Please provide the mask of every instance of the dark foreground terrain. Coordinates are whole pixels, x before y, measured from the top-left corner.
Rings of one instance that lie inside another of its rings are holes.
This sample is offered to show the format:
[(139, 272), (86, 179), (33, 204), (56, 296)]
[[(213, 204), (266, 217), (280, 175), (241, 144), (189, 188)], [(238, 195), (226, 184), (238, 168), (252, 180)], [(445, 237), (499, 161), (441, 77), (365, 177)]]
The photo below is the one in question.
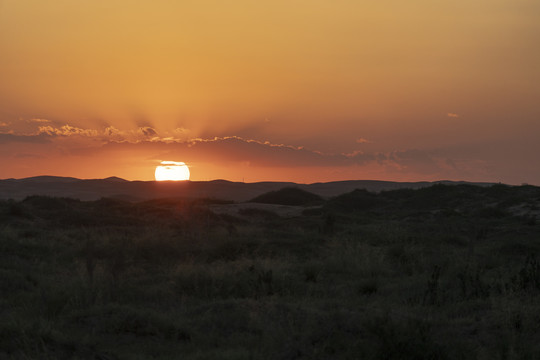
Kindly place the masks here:
[(0, 359), (444, 359), (540, 359), (540, 188), (529, 186), (507, 186), (437, 185), (417, 190), (394, 190), (375, 194), (360, 189), (328, 200), (291, 188), (257, 197), (254, 203), (235, 204), (223, 201), (167, 199), (134, 202), (106, 199), (88, 201), (38, 196), (0, 202)]

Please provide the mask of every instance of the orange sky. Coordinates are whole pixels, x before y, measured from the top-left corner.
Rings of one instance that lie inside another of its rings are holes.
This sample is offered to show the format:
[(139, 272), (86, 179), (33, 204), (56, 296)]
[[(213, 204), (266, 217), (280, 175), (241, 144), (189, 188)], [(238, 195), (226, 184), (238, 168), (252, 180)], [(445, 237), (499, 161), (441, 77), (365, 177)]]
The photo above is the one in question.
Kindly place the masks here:
[(48, 174), (89, 178), (118, 177), (151, 180), (161, 160), (182, 161), (191, 167), (192, 180), (225, 179), (248, 182), (266, 180), (309, 182), (352, 179), (500, 181), (515, 184), (526, 182), (540, 185), (540, 36), (540, 3), (536, 0), (455, 0), (451, 1), (403, 0), (292, 0), (282, 1), (222, 0), (146, 1), (116, 0), (0, 0), (0, 179)]

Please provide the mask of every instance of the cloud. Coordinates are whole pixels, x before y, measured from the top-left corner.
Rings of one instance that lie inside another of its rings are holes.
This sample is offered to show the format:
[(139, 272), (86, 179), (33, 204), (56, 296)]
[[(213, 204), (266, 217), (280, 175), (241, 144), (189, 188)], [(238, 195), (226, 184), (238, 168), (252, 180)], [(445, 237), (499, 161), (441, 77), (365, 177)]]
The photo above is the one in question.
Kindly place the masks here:
[(40, 126), (38, 130), (38, 134), (45, 134), (51, 136), (71, 136), (76, 135), (92, 137), (98, 136), (98, 131), (91, 129), (84, 129), (76, 127), (71, 126), (67, 124), (59, 128), (56, 128), (49, 125), (47, 126)]
[(381, 155), (386, 161), (387, 157), (387, 156), (383, 154), (377, 153), (366, 153), (358, 150), (344, 155), (352, 162), (357, 165), (360, 165), (365, 164), (369, 162), (381, 160)]
[[(253, 140), (248, 140), (238, 137), (221, 137), (223, 138), (205, 139), (195, 139), (187, 143), (183, 151), (189, 150), (193, 155), (204, 154), (209, 158), (216, 157), (223, 161), (248, 162), (254, 166), (290, 167), (291, 166), (315, 166), (323, 164), (330, 164), (335, 161), (319, 153), (301, 148), (280, 144), (275, 144)], [(179, 144), (181, 149), (184, 144)]]
[(141, 109), (139, 108), (132, 108), (130, 112), (132, 118), (135, 125), (140, 128), (144, 128), (148, 127), (150, 128), (154, 128), (154, 124), (153, 123), (150, 119), (151, 117)]
[(50, 123), (53, 121), (46, 119), (37, 118), (33, 118), (28, 120), (29, 122), (38, 123)]
[(109, 126), (104, 129), (103, 133), (105, 137), (109, 140), (119, 141), (123, 141), (126, 139), (125, 134), (124, 132), (118, 129), (113, 126)]
[(401, 173), (409, 173), (434, 174), (450, 167), (452, 160), (447, 157), (432, 151), (413, 149), (397, 150), (385, 152), (366, 152), (359, 150), (348, 153), (326, 153), (284, 144), (278, 144), (233, 136), (227, 137), (197, 138), (186, 141), (181, 141), (170, 138), (155, 138), (134, 142), (109, 142), (103, 146), (103, 151), (126, 151), (140, 154), (155, 159), (178, 159), (188, 162), (201, 162), (227, 164), (232, 163), (244, 163), (254, 167), (332, 167), (365, 166), (371, 164), (386, 167), (392, 171), (397, 171)]
[[(390, 149), (377, 152), (358, 150), (341, 153), (322, 152), (303, 147), (233, 136), (206, 138), (188, 138), (189, 129), (179, 128), (160, 136), (155, 128), (148, 126), (123, 131), (111, 125), (101, 130), (81, 128), (67, 124), (60, 127), (49, 125), (41, 125), (33, 134), (0, 134), (0, 144), (19, 142), (28, 143), (62, 142), (62, 148), (65, 153), (87, 156), (131, 156), (135, 158), (150, 160), (176, 159), (190, 163), (203, 163), (230, 166), (237, 164), (247, 164), (251, 167), (268, 168), (305, 168), (309, 167), (332, 168), (365, 166), (372, 167), (376, 166), (397, 174), (419, 174), (433, 176), (448, 171), (458, 171), (462, 162), (457, 162), (440, 152), (416, 149), (394, 150)], [(355, 139), (357, 144), (364, 144), (371, 141), (363, 138)], [(24, 149), (21, 154), (28, 153)]]
[(453, 113), (447, 113), (447, 117), (454, 118), (459, 118), (460, 116), (459, 114)]
[(400, 172), (427, 175), (433, 175), (442, 174), (450, 170), (455, 171), (457, 168), (455, 161), (450, 158), (439, 151), (431, 150), (433, 151), (417, 149), (409, 149), (405, 150), (393, 151), (388, 155), (387, 165), (393, 167)]
[(84, 138), (99, 143), (106, 143), (110, 141), (126, 141), (136, 143), (142, 141), (153, 141), (176, 142), (186, 141), (188, 129), (178, 129), (169, 134), (165, 137), (160, 137), (156, 129), (150, 126), (146, 126), (128, 130), (122, 130), (112, 126), (108, 126), (101, 130), (89, 128), (84, 128), (68, 124), (61, 126), (56, 126), (53, 124), (46, 124), (50, 121), (39, 119), (31, 119), (24, 122), (36, 124), (38, 128), (28, 128), (10, 129), (8, 132), (4, 127), (2, 133), (14, 134), (23, 136), (45, 136), (52, 139), (57, 138), (75, 138), (79, 139)]
[(149, 126), (144, 126), (146, 127), (139, 127), (138, 132), (143, 135), (147, 137), (153, 137), (157, 136), (157, 133), (155, 129)]
[(430, 178), (445, 177), (459, 171), (462, 165), (440, 151), (417, 149), (391, 150), (386, 152), (366, 152), (358, 150), (348, 153), (326, 153), (283, 144), (278, 144), (233, 136), (228, 137), (198, 138), (187, 141), (169, 141), (155, 138), (137, 142), (111, 142), (103, 146), (102, 151), (109, 151), (135, 154), (148, 160), (175, 159), (189, 163), (207, 163), (224, 166), (237, 166), (234, 164), (247, 164), (251, 167), (268, 168), (305, 168), (310, 167), (331, 168), (364, 166), (373, 168), (374, 166), (383, 169), (388, 173), (401, 176), (415, 174)]
[(155, 159), (179, 159), (183, 161), (215, 163), (244, 163), (256, 167), (333, 167), (365, 164), (369, 162), (376, 162), (380, 155), (360, 152), (356, 152), (349, 154), (331, 154), (283, 144), (276, 144), (268, 142), (232, 136), (228, 137), (215, 137), (210, 139), (198, 138), (187, 141), (172, 141), (167, 138), (155, 138), (137, 142), (110, 142), (103, 146), (103, 151), (124, 151), (148, 155)]
[(105, 135), (110, 136), (115, 136), (120, 135), (120, 130), (114, 127), (114, 126), (110, 126), (106, 128), (105, 127), (104, 133)]
[(189, 130), (183, 127), (179, 127), (175, 129), (174, 130), (175, 133), (184, 134), (188, 132), (189, 132)]
[[(253, 169), (254, 173), (261, 171), (266, 174), (275, 174), (275, 178), (279, 178), (281, 173), (314, 174), (320, 171), (322, 177), (337, 171), (351, 178), (392, 176), (403, 181), (414, 178), (435, 179), (461, 177), (470, 162), (467, 157), (462, 158), (446, 149), (413, 149), (372, 151), (356, 150), (345, 153), (332, 153), (312, 150), (308, 148), (234, 136), (180, 140), (176, 134), (167, 133), (168, 137), (159, 137), (155, 129), (150, 127), (122, 130), (110, 126), (100, 131), (80, 128), (68, 125), (57, 128), (49, 125), (41, 126), (39, 132), (31, 135), (0, 134), (0, 139), (4, 152), (4, 157), (33, 158), (39, 161), (35, 154), (47, 154), (51, 160), (51, 151), (61, 151), (55, 157), (76, 156), (82, 159), (107, 159), (111, 164), (118, 163), (148, 164), (166, 160), (182, 161), (199, 169), (210, 168), (234, 169), (240, 167)], [(50, 143), (49, 147), (39, 143)], [(35, 143), (31, 148), (27, 143)]]

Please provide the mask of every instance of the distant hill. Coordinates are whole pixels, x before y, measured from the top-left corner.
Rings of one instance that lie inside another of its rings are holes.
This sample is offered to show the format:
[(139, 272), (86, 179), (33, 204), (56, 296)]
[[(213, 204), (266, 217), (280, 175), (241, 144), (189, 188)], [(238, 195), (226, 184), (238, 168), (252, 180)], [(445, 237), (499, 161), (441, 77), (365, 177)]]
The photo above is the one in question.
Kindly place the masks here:
[(7, 179), (6, 181), (20, 182), (31, 183), (69, 183), (79, 181), (81, 180), (76, 178), (71, 177), (67, 177), (47, 176), (34, 176), (36, 177), (32, 177), (20, 179)]
[(369, 210), (373, 208), (377, 207), (384, 203), (384, 199), (380, 196), (373, 192), (370, 192), (364, 189), (356, 189), (351, 192), (337, 196), (329, 200), (325, 207), (331, 209), (346, 211), (356, 211)]
[(346, 214), (355, 213), (390, 214), (402, 216), (417, 216), (424, 217), (428, 214), (443, 214), (447, 216), (469, 216), (473, 218), (497, 218), (512, 214), (537, 218), (540, 217), (540, 187), (527, 185), (515, 186), (496, 184), (489, 186), (476, 186), (465, 183), (454, 184), (442, 183), (437, 183), (427, 187), (416, 189), (401, 189), (384, 191), (377, 193), (359, 189), (332, 198), (326, 201), (323, 207), (325, 211)]
[[(290, 182), (258, 182), (254, 183), (232, 182), (224, 180), (204, 181), (159, 182), (153, 181), (130, 181), (115, 177), (85, 180), (68, 177), (39, 176), (29, 178), (0, 180), (0, 199), (12, 199), (19, 200), (32, 195), (42, 195), (60, 197), (68, 197), (83, 200), (95, 200), (104, 197), (110, 197), (122, 199), (129, 199), (133, 201), (172, 197), (185, 198), (211, 198), (243, 202), (248, 201), (266, 193), (292, 187), (314, 194), (323, 198), (328, 198), (351, 192), (357, 189), (364, 189), (371, 192), (377, 192), (400, 189), (415, 189), (427, 187), (436, 183), (453, 184), (463, 184), (463, 182), (399, 182), (364, 180), (357, 180), (307, 184), (298, 184)], [(491, 183), (465, 183), (486, 186)]]
[(107, 181), (122, 182), (127, 182), (129, 181), (118, 177), (113, 176), (111, 177), (110, 177), (103, 179)]
[(322, 202), (323, 200), (320, 196), (299, 188), (297, 187), (288, 187), (278, 190), (265, 193), (254, 198), (249, 202), (269, 204), (288, 205), (293, 205), (297, 206), (317, 204)]

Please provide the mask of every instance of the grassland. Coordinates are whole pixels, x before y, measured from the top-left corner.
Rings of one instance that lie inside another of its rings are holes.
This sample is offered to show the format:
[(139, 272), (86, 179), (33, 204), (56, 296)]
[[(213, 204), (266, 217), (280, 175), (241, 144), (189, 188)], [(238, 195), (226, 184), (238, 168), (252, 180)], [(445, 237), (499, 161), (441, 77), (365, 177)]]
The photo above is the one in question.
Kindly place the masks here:
[(284, 215), (270, 207), (230, 204), (232, 211), (214, 212), (213, 207), (227, 208), (229, 203), (212, 200), (163, 199), (134, 203), (110, 199), (85, 202), (71, 199), (32, 196), (20, 201), (0, 201), (0, 359), (434, 359), (540, 359), (540, 188), (529, 186), (512, 187), (506, 186), (436, 185), (425, 189), (388, 191), (377, 194), (359, 190), (334, 198), (304, 205), (299, 216)]

